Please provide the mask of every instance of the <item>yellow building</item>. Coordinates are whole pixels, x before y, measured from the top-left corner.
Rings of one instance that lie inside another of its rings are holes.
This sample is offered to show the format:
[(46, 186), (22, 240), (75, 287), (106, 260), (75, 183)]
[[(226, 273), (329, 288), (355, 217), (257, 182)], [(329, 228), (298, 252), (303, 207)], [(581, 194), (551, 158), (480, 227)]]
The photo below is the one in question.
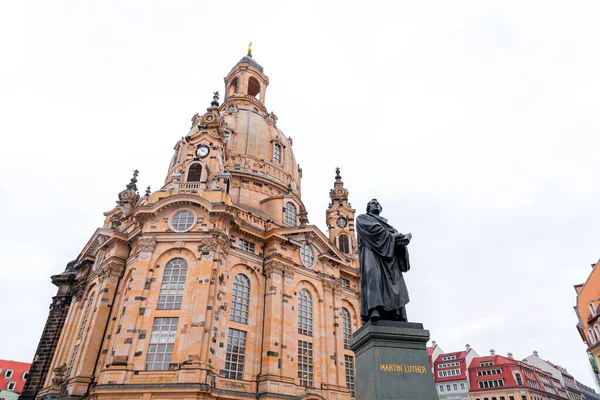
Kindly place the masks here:
[(582, 339), (587, 346), (587, 351), (596, 385), (600, 387), (600, 370), (598, 366), (600, 362), (600, 268), (600, 260), (592, 266), (592, 270), (585, 283), (574, 286), (577, 293), (576, 304), (574, 308), (579, 320), (577, 326), (578, 331)]
[(276, 115), (266, 109), (265, 96), (270, 81), (250, 53), (241, 59), (225, 77), (225, 99), (220, 106), (216, 95), (206, 113), (193, 116), (191, 130), (178, 142), (162, 189), (142, 196), (137, 192), (137, 170), (125, 190), (118, 194), (117, 207), (105, 213), (105, 224), (94, 233), (75, 261), (68, 264), (66, 271), (51, 278), (60, 289), (53, 301), (23, 398), (166, 399), (351, 399), (354, 382), (354, 354), (347, 348), (352, 332), (360, 325), (354, 211), (348, 202), (348, 193), (337, 170), (326, 219), (329, 230), (327, 235), (308, 223), (307, 212), (301, 198), (301, 170), (296, 162), (291, 140), (279, 129)]

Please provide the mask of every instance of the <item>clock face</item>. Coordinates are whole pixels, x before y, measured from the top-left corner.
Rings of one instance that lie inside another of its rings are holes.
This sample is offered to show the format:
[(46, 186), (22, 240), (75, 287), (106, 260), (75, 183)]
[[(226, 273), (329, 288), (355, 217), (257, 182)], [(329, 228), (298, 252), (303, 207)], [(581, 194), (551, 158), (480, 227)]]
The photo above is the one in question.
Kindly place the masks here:
[(208, 146), (204, 145), (200, 145), (196, 150), (196, 155), (200, 158), (204, 158), (208, 155), (210, 150)]
[(343, 228), (345, 228), (347, 224), (347, 219), (343, 217), (339, 217), (337, 220), (337, 223), (338, 227)]

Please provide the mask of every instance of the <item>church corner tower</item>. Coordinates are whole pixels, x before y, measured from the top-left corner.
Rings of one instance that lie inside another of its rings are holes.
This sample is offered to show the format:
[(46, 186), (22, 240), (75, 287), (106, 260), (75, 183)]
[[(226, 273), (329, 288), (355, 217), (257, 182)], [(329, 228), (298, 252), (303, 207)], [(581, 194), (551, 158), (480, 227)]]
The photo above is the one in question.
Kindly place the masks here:
[(162, 188), (140, 195), (137, 187), (138, 170), (119, 194), (116, 206), (105, 214), (104, 226), (96, 230), (75, 260), (60, 274), (52, 277), (58, 288), (22, 399), (142, 399), (189, 398), (200, 399), (289, 398), (350, 400), (354, 395), (354, 355), (349, 349), (349, 342), (360, 321), (354, 215), (338, 169), (327, 217), (329, 237), (309, 222), (301, 194), (301, 171), (292, 148), (292, 142), (280, 129), (277, 116), (266, 108), (265, 98), (269, 80), (250, 52), (236, 63), (224, 79), (225, 89), (221, 104), (217, 91), (205, 113), (193, 115), (191, 128), (177, 141)]

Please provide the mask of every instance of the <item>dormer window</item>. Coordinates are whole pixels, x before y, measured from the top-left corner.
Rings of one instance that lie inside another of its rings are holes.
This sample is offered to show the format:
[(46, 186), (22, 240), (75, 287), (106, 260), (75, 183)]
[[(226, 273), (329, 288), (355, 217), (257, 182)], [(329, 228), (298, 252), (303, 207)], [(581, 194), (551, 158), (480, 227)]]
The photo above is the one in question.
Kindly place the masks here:
[(289, 226), (296, 226), (297, 224), (297, 211), (296, 207), (293, 203), (289, 202), (287, 202), (284, 208), (284, 223)]
[(9, 369), (6, 370), (4, 375), (5, 379), (11, 379), (13, 375), (13, 370)]
[(588, 307), (592, 316), (593, 315), (596, 313), (596, 308), (593, 301), (591, 301), (588, 303)]
[(278, 163), (281, 164), (282, 149), (280, 144), (279, 143), (275, 143), (273, 147), (273, 160)]

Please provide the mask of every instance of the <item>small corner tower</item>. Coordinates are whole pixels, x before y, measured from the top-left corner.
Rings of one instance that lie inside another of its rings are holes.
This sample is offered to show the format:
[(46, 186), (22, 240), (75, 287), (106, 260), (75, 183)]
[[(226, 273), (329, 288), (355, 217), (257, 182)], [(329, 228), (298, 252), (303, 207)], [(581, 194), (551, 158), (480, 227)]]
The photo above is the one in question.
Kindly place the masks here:
[(349, 191), (344, 187), (339, 168), (336, 168), (336, 173), (334, 186), (330, 193), (331, 202), (326, 213), (326, 221), (328, 228), (330, 241), (333, 243), (345, 254), (352, 255), (356, 253), (356, 241), (354, 223), (355, 209), (353, 209), (348, 201)]

